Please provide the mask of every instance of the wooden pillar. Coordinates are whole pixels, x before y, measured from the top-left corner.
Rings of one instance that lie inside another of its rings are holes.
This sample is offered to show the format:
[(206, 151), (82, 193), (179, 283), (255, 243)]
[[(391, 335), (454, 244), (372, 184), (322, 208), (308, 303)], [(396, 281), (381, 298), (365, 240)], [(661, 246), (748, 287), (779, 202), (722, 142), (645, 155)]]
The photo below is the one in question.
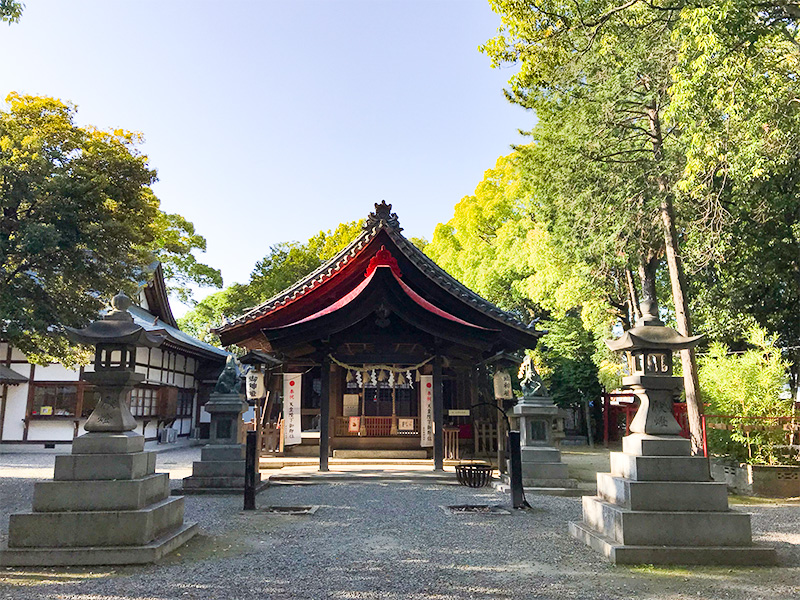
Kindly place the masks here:
[(444, 440), (443, 435), (443, 391), (442, 368), (442, 357), (437, 348), (437, 353), (434, 358), (433, 363), (433, 406), (434, 428), (434, 469), (441, 472), (443, 469), (444, 449), (443, 444)]
[(329, 436), (330, 404), (330, 380), (331, 362), (329, 354), (326, 352), (321, 361), (321, 377), (320, 406), (319, 471), (328, 472)]

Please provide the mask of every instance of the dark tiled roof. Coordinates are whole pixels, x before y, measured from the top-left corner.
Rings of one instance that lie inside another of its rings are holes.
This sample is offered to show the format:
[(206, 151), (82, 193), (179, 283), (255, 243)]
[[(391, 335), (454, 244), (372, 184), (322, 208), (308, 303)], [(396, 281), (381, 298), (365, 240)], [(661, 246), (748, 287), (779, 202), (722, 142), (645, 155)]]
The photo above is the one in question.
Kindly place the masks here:
[(527, 326), (513, 315), (500, 309), (465, 286), (449, 274), (401, 234), (402, 229), (396, 214), (391, 212), (391, 205), (384, 202), (375, 206), (375, 212), (370, 214), (364, 226), (364, 231), (350, 244), (335, 256), (303, 279), (263, 303), (240, 316), (225, 323), (214, 331), (220, 332), (245, 324), (271, 312), (278, 307), (287, 305), (321, 284), (335, 273), (339, 271), (367, 245), (373, 240), (380, 230), (384, 230), (403, 253), (405, 257), (443, 289), (481, 312), (516, 329), (532, 335), (543, 334)]
[(266, 314), (278, 307), (286, 305), (318, 286), (324, 281), (340, 270), (373, 239), (379, 230), (380, 226), (374, 226), (364, 231), (346, 247), (331, 259), (319, 267), (305, 278), (292, 285), (263, 303), (240, 316), (230, 320), (219, 327), (214, 331), (222, 331), (247, 322)]
[(24, 383), (28, 381), (28, 377), (18, 373), (10, 368), (2, 365), (0, 365), (0, 384), (15, 385)]

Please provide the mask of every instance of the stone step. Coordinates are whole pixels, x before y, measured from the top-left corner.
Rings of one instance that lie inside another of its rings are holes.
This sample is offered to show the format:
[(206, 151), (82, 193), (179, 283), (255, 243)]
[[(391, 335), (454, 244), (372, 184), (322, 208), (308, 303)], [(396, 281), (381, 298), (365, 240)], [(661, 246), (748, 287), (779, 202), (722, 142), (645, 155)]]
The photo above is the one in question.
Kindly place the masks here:
[[(548, 479), (552, 480), (559, 479), (569, 479), (568, 465), (560, 462), (552, 463), (547, 463), (537, 462), (533, 463), (523, 462), (521, 466), (522, 474), (523, 479)], [(508, 471), (510, 473), (510, 465)]]
[(192, 475), (199, 477), (233, 477), (244, 476), (246, 465), (245, 460), (235, 460), (233, 461), (198, 461), (193, 463)]
[(72, 454), (120, 454), (135, 453), (143, 451), (145, 442), (145, 438), (140, 434), (131, 431), (120, 433), (90, 432), (75, 438), (72, 444)]
[(637, 481), (613, 476), (609, 473), (597, 473), (597, 495), (606, 501), (624, 508), (640, 511), (728, 511), (727, 487), (724, 483), (708, 482), (665, 482)]
[(171, 497), (139, 510), (68, 512), (19, 513), (10, 515), (8, 543), (8, 548), (41, 547), (43, 539), (50, 547), (139, 546), (148, 544), (168, 531), (180, 528), (183, 522), (184, 502), (182, 497)]
[(554, 463), (561, 463), (561, 455), (560, 451), (554, 448), (546, 447), (535, 447), (527, 446), (521, 448), (522, 463), (531, 462)]
[(201, 448), (201, 461), (232, 461), (245, 460), (245, 449), (244, 445), (208, 445)]
[(732, 511), (716, 512), (664, 511), (633, 511), (605, 502), (599, 497), (583, 496), (583, 522), (585, 526), (616, 542), (628, 545), (655, 546), (749, 546), (752, 540), (749, 514)]
[(703, 457), (685, 456), (639, 456), (614, 451), (610, 455), (611, 475), (639, 481), (710, 481), (707, 459)]
[(136, 510), (165, 499), (170, 495), (169, 484), (169, 475), (165, 473), (158, 473), (139, 479), (111, 481), (51, 481), (39, 482), (34, 485), (33, 512), (92, 511), (115, 510)]
[(174, 530), (170, 530), (154, 540), (144, 545), (136, 546), (57, 548), (59, 547), (11, 548), (0, 552), (0, 566), (72, 566), (142, 564), (154, 562), (181, 546), (198, 532), (197, 523), (187, 523)]
[(623, 452), (627, 454), (650, 456), (691, 456), (691, 441), (680, 436), (658, 436), (643, 434), (631, 434), (623, 438)]
[(777, 564), (777, 555), (775, 549), (755, 545), (739, 546), (660, 546), (622, 545), (581, 523), (569, 522), (569, 531), (572, 536), (582, 541), (611, 560), (615, 564), (695, 565), (754, 565), (768, 566)]
[(136, 452), (134, 453), (108, 454), (83, 454), (59, 455), (55, 457), (54, 481), (113, 480), (125, 480), (140, 479), (155, 472), (157, 452)]
[[(234, 476), (226, 476), (202, 477), (193, 475), (183, 479), (182, 484), (185, 492), (190, 494), (192, 489), (202, 488), (235, 489), (243, 490), (244, 486), (244, 474), (240, 477)], [(260, 482), (260, 474), (256, 476)]]
[(337, 449), (333, 451), (333, 457), (345, 459), (349, 458), (362, 459), (427, 459), (427, 451), (422, 449), (418, 450), (404, 450), (400, 449), (394, 450), (383, 450)]

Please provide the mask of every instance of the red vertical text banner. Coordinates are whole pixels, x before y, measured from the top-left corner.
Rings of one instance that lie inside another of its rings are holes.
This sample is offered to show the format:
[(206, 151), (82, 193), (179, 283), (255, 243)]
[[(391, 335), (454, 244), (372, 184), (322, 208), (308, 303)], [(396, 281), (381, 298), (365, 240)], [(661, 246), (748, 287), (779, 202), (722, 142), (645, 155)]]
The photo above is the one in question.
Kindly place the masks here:
[(283, 400), (284, 434), (284, 445), (295, 445), (301, 443), (301, 415), (302, 373), (285, 373), (284, 378)]
[(430, 375), (420, 375), (420, 390), (421, 400), (420, 413), (421, 417), (420, 430), (421, 438), (420, 447), (433, 447), (434, 443), (433, 395), (433, 377)]

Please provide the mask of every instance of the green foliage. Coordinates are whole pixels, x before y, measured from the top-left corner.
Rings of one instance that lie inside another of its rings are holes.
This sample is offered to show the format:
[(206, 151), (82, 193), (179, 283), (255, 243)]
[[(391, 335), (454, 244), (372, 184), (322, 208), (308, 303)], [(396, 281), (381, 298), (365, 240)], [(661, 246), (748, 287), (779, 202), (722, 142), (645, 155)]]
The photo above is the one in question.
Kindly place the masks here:
[(333, 257), (361, 233), (364, 220), (341, 223), (336, 229), (320, 232), (303, 244), (296, 242), (286, 242), (273, 245), (266, 256), (256, 263), (248, 284), (235, 284), (202, 300), (179, 321), (181, 328), (191, 335), (213, 344), (219, 344), (219, 338), (209, 330), (218, 326), (224, 317), (238, 316), (286, 289)]
[[(730, 354), (727, 346), (719, 343), (712, 344), (708, 354), (700, 358), (698, 371), (702, 393), (709, 406), (706, 413), (745, 417), (763, 417), (790, 416), (793, 409), (793, 400), (781, 398), (786, 380), (787, 363), (782, 359), (780, 351), (775, 345), (775, 339), (759, 328), (753, 328), (749, 333), (749, 342), (754, 348), (741, 354)], [(785, 460), (783, 447), (787, 442), (787, 434), (777, 421), (750, 419), (732, 419), (732, 431), (709, 429), (709, 444), (712, 450), (729, 454), (737, 460), (744, 460), (756, 464), (776, 464)]]
[(558, 320), (546, 321), (541, 325), (550, 332), (539, 342), (534, 353), (534, 359), (537, 369), (547, 384), (549, 392), (556, 404), (563, 407), (581, 405), (585, 400), (591, 401), (599, 397), (602, 392), (597, 365), (593, 361), (595, 346), (594, 336), (585, 329), (580, 318), (572, 315), (567, 315)]
[(0, 112), (0, 296), (0, 338), (9, 341), (38, 363), (59, 360), (69, 365), (84, 358), (58, 332), (62, 326), (82, 326), (95, 317), (107, 298), (121, 288), (133, 295), (146, 267), (156, 258), (163, 260), (174, 277), (182, 272), (179, 262), (191, 249), (205, 244), (199, 236), (176, 244), (168, 243), (179, 232), (192, 230), (191, 224), (176, 215), (164, 215), (150, 187), (157, 177), (137, 148), (142, 138), (137, 134), (119, 130), (106, 132), (74, 125), (75, 108), (56, 99), (12, 94), (7, 98), (8, 110)]
[(9, 23), (10, 24), (19, 22), (24, 5), (23, 3), (18, 0), (0, 0), (0, 21)]
[(175, 293), (181, 302), (188, 303), (192, 301), (192, 295), (189, 285), (218, 288), (222, 287), (223, 281), (220, 271), (198, 261), (193, 252), (206, 250), (206, 239), (195, 232), (194, 224), (178, 214), (169, 214), (159, 211), (153, 224), (154, 240), (146, 247), (161, 263), (164, 270), (165, 278), (169, 283), (169, 291)]

